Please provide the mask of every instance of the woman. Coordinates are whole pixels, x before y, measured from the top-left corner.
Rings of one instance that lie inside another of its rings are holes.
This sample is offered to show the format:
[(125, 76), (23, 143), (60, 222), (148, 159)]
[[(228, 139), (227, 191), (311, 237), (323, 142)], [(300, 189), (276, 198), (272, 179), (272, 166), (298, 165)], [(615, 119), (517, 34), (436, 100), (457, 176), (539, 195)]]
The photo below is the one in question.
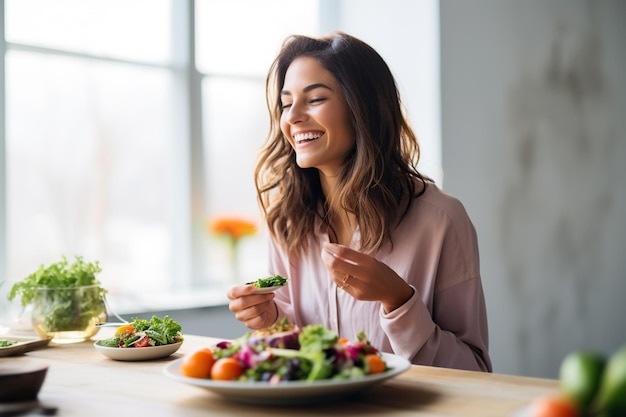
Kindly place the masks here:
[(290, 285), (272, 294), (252, 294), (253, 285), (234, 286), (228, 292), (230, 311), (251, 330), (265, 328), (284, 318), (300, 326), (319, 323), (350, 340), (362, 330), (375, 347), (408, 358), (415, 364), (492, 371), (488, 350), (487, 318), (480, 276), (476, 233), (460, 201), (440, 191), (433, 182), (418, 172), (419, 145), (405, 117), (395, 81), (386, 63), (369, 45), (344, 33), (336, 32), (325, 38), (291, 36), (286, 40), (268, 75), (267, 98), (271, 121), (269, 135), (260, 155), (255, 174), (259, 199), (270, 233), (270, 272), (290, 278)]

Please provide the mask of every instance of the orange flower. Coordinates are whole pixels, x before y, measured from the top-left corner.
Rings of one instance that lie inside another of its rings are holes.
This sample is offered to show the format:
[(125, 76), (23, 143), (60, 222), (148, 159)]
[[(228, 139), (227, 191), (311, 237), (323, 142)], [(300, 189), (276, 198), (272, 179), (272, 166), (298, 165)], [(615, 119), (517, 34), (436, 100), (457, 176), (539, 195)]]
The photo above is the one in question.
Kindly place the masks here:
[(257, 225), (251, 221), (237, 217), (221, 217), (215, 219), (208, 224), (209, 231), (215, 234), (221, 235), (225, 235), (236, 241), (245, 236), (252, 235), (257, 232)]

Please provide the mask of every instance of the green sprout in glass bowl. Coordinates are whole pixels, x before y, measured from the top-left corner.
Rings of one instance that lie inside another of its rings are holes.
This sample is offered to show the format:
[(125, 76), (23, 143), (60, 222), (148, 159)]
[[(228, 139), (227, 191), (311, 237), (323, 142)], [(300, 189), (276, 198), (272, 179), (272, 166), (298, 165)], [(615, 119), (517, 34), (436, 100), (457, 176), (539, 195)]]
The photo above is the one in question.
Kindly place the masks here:
[(34, 330), (43, 338), (51, 338), (54, 343), (69, 343), (82, 341), (91, 337), (97, 333), (99, 329), (95, 324), (106, 322), (107, 318), (106, 304), (104, 298), (106, 291), (95, 277), (101, 270), (98, 262), (85, 262), (82, 257), (77, 256), (71, 265), (64, 255), (61, 260), (46, 267), (42, 264), (36, 271), (20, 281), (15, 283), (7, 295), (10, 302), (19, 295), (22, 306), (33, 304), (32, 321)]

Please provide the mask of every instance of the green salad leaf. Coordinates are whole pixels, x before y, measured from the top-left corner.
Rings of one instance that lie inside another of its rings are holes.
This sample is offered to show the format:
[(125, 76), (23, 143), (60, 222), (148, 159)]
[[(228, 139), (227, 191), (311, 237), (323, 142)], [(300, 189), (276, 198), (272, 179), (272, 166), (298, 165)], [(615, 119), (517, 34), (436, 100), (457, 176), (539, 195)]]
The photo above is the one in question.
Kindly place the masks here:
[[(101, 272), (101, 268), (98, 261), (92, 262), (85, 262), (81, 256), (76, 256), (74, 263), (70, 264), (64, 255), (61, 260), (46, 267), (42, 263), (36, 271), (20, 281), (14, 284), (8, 294), (8, 300), (12, 301), (16, 296), (20, 296), (22, 307), (31, 303), (35, 297), (37, 290), (43, 288), (65, 288), (94, 285), (100, 285), (100, 282), (96, 279), (95, 274)], [(103, 288), (103, 296), (105, 291)]]
[(337, 343), (338, 339), (337, 335), (330, 330), (318, 324), (305, 326), (299, 336), (300, 350), (291, 349), (271, 348), (271, 352), (277, 356), (302, 359), (304, 361), (301, 365), (306, 376), (306, 381), (313, 381), (328, 378), (333, 372), (333, 365), (330, 359), (325, 352)]
[(176, 343), (180, 340), (180, 334), (182, 327), (180, 324), (166, 315), (163, 319), (153, 315), (150, 320), (140, 319), (134, 319), (132, 323), (137, 333), (142, 331), (152, 339), (156, 341), (161, 345)]
[(263, 288), (280, 286), (284, 285), (287, 281), (287, 279), (279, 275), (274, 275), (269, 277), (263, 278), (259, 278), (258, 280), (245, 283), (248, 285), (254, 285), (258, 288)]
[(102, 346), (127, 348), (132, 347), (137, 347), (158, 346), (182, 342), (184, 338), (181, 332), (182, 328), (181, 324), (166, 315), (162, 319), (154, 315), (149, 320), (137, 318), (133, 318), (128, 324), (120, 326), (113, 337), (101, 340), (97, 343)]

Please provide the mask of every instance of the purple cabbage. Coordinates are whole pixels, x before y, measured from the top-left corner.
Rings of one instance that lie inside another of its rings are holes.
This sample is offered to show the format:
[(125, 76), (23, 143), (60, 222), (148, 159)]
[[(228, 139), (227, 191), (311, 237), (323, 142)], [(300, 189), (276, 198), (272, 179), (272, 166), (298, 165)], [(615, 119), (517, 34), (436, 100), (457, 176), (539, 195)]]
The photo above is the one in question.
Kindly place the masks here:
[(227, 341), (222, 341), (218, 343), (217, 343), (216, 347), (220, 348), (221, 349), (227, 349), (231, 344), (231, 342)]
[(279, 330), (270, 329), (260, 330), (251, 333), (248, 339), (248, 343), (253, 346), (259, 344), (275, 348), (288, 349), (300, 349), (299, 336), (301, 332), (299, 327), (295, 325), (290, 325), (289, 327)]
[(272, 357), (271, 351), (264, 349), (257, 351), (254, 346), (247, 343), (244, 343), (234, 356), (235, 358), (243, 364), (245, 368), (249, 369), (254, 367), (260, 363), (266, 361)]

